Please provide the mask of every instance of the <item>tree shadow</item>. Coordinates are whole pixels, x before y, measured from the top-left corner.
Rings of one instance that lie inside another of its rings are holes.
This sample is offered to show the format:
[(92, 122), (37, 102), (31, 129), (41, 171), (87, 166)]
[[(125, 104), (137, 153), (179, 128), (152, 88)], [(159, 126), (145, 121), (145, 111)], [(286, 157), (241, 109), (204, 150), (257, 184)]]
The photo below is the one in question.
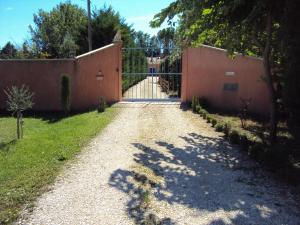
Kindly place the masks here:
[(84, 113), (91, 112), (91, 110), (88, 110), (84, 111), (72, 111), (67, 113), (60, 111), (52, 111), (54, 112), (48, 111), (50, 112), (35, 111), (25, 112), (25, 116), (28, 118), (33, 118), (40, 119), (50, 124), (56, 123), (68, 118)]
[(264, 126), (265, 125), (251, 124), (247, 124), (247, 125), (244, 129), (255, 135), (259, 137), (263, 140), (266, 138), (264, 134), (265, 131)]
[(0, 152), (3, 151), (1, 152), (8, 151), (9, 151), (10, 147), (16, 143), (18, 141), (15, 139), (12, 140), (7, 142), (0, 142)]
[[(147, 207), (140, 206), (143, 204), (143, 195), (145, 195), (145, 191), (140, 185), (136, 186), (133, 181), (137, 174), (136, 172), (119, 169), (112, 174), (110, 178), (109, 183), (112, 187), (114, 187), (130, 196), (130, 200), (127, 204), (127, 211), (129, 216), (133, 219), (136, 224), (150, 224), (172, 225), (174, 224), (169, 218), (165, 218), (161, 219), (159, 223), (154, 222), (152, 221), (157, 221), (156, 215), (147, 213)], [(138, 181), (141, 182), (143, 181)]]
[[(155, 148), (147, 146), (141, 143), (132, 143), (140, 151), (133, 156), (136, 163), (150, 169), (158, 176), (163, 177), (164, 183), (156, 183), (153, 188), (153, 194), (157, 202), (166, 203), (170, 205), (178, 204), (197, 211), (206, 213), (211, 215), (212, 217), (208, 224), (270, 224), (270, 219), (272, 219), (272, 224), (293, 224), (286, 215), (292, 214), (294, 218), (298, 218), (297, 213), (293, 211), (294, 208), (288, 203), (279, 201), (277, 206), (274, 201), (280, 194), (281, 188), (277, 188), (276, 182), (270, 179), (266, 183), (265, 174), (255, 163), (248, 159), (247, 155), (239, 153), (239, 150), (229, 144), (221, 138), (206, 137), (202, 135), (194, 133), (190, 133), (180, 137), (184, 143), (184, 147), (175, 145), (161, 140), (155, 142)], [(145, 212), (137, 212), (133, 213), (132, 210), (139, 200), (139, 195), (142, 191), (135, 188), (131, 180), (135, 177), (134, 171), (121, 170), (119, 169), (113, 173), (110, 179), (110, 185), (120, 190), (129, 195), (131, 199), (128, 203), (128, 214), (139, 224)], [(220, 218), (215, 216), (218, 212), (231, 214), (235, 214), (231, 218), (224, 216)], [(289, 213), (283, 215), (279, 213), (289, 209)], [(174, 223), (169, 219), (170, 224)], [(273, 197), (272, 201), (268, 201)]]

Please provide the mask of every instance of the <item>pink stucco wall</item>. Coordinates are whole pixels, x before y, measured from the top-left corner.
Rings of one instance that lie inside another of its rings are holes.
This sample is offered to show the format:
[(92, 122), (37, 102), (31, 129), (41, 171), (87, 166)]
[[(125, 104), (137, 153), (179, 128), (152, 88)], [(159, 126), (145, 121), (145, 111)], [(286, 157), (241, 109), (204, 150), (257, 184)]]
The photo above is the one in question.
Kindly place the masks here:
[[(100, 97), (104, 97), (109, 102), (118, 102), (121, 98), (121, 76), (120, 72), (121, 64), (121, 43), (115, 43), (80, 56), (73, 59), (37, 60), (0, 60), (0, 110), (6, 108), (6, 96), (3, 90), (14, 85), (19, 87), (23, 84), (29, 86), (30, 90), (34, 92), (34, 110), (49, 111), (54, 111), (61, 110), (60, 92), (61, 90), (61, 76), (65, 74), (69, 75), (71, 79), (71, 108), (75, 110), (81, 110), (95, 107), (98, 103)], [(96, 76), (101, 71), (103, 75), (103, 80), (96, 80)]]
[(5, 109), (7, 97), (4, 92), (4, 89), (9, 88), (12, 86), (20, 86), (24, 84), (30, 88), (30, 90), (34, 92), (34, 109), (39, 110), (59, 110), (61, 106), (60, 105), (60, 81), (62, 74), (74, 74), (74, 70), (75, 60), (4, 60), (0, 62), (0, 109)]
[[(98, 105), (100, 97), (104, 97), (107, 102), (115, 102), (120, 101), (122, 97), (121, 82), (121, 74), (122, 68), (121, 61), (121, 43), (115, 43), (89, 53), (83, 55), (76, 58), (76, 74), (74, 78), (75, 87), (75, 91), (73, 93), (73, 105), (72, 103), (74, 109), (82, 109), (88, 107), (93, 107)], [(97, 80), (96, 77), (97, 74), (101, 74), (104, 78), (101, 80)]]
[[(257, 58), (238, 55), (233, 59), (229, 58), (225, 50), (206, 46), (202, 46), (198, 48), (189, 48), (184, 51), (183, 55), (182, 98), (181, 96), (183, 102), (191, 101), (193, 96), (202, 97), (206, 98), (216, 107), (223, 108), (229, 110), (239, 110), (242, 106), (241, 98), (247, 99), (251, 98), (250, 111), (264, 114), (268, 112), (270, 107), (269, 100), (269, 96), (266, 84), (262, 79), (263, 73), (263, 64), (261, 59)], [(224, 83), (234, 83), (238, 84), (238, 89), (235, 91), (224, 90)], [(234, 75), (226, 75), (226, 72), (234, 72)]]

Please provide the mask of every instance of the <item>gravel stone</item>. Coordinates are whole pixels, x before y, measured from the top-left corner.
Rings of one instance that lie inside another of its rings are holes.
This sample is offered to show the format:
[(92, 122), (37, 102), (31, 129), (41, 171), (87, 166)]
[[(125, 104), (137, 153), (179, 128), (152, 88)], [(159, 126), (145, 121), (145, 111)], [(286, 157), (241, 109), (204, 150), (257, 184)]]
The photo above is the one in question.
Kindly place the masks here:
[[(120, 108), (120, 113), (113, 122), (82, 151), (72, 162), (68, 163), (49, 192), (43, 194), (36, 202), (36, 206), (31, 213), (25, 211), (17, 224), (51, 225), (70, 224), (74, 225), (87, 224), (107, 225), (112, 224), (139, 224), (151, 215), (156, 220), (160, 220), (162, 224), (178, 224), (199, 225), (203, 224), (280, 225), (295, 225), (300, 223), (300, 216), (297, 203), (296, 196), (292, 195), (290, 187), (275, 180), (270, 173), (264, 171), (243, 152), (226, 142), (220, 133), (214, 131), (212, 127), (197, 115), (180, 108), (179, 104), (139, 103), (120, 103), (114, 106)], [(162, 183), (157, 183), (153, 186), (148, 210), (138, 210), (142, 191), (134, 183), (135, 173), (132, 168), (137, 164), (150, 169), (164, 178)]]

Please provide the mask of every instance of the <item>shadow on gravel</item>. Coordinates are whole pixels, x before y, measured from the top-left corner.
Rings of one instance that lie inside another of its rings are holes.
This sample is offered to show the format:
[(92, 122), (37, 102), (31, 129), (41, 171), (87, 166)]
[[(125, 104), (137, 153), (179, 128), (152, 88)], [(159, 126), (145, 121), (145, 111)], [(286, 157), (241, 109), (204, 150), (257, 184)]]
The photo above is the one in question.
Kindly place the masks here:
[[(267, 194), (271, 186), (269, 182), (265, 182), (265, 177), (260, 173), (260, 169), (243, 154), (239, 154), (237, 150), (220, 138), (212, 138), (193, 133), (180, 137), (186, 143), (184, 147), (177, 147), (170, 143), (160, 141), (156, 141), (157, 149), (151, 148), (140, 143), (132, 143), (141, 152), (135, 155), (135, 162), (150, 169), (155, 172), (157, 176), (162, 176), (164, 179), (164, 184), (156, 183), (153, 187), (154, 198), (158, 201), (163, 201), (171, 204), (180, 204), (199, 211), (211, 217), (204, 219), (209, 224), (219, 225), (228, 224), (293, 224), (293, 220), (289, 221), (289, 217), (280, 215), (283, 209), (290, 210), (291, 217), (295, 219), (297, 214), (284, 203), (274, 201), (274, 199), (269, 199), (275, 192)], [(145, 211), (141, 210), (137, 210), (143, 190), (133, 186), (132, 179), (135, 175), (133, 171), (128, 171), (119, 169), (113, 173), (110, 179), (110, 185), (128, 194), (132, 198), (128, 203), (128, 215), (135, 219), (137, 224), (142, 224), (143, 218), (145, 218)], [(159, 222), (150, 224), (175, 224), (169, 219), (165, 219)], [(222, 212), (228, 213), (226, 217)], [(201, 217), (200, 213), (196, 217)]]

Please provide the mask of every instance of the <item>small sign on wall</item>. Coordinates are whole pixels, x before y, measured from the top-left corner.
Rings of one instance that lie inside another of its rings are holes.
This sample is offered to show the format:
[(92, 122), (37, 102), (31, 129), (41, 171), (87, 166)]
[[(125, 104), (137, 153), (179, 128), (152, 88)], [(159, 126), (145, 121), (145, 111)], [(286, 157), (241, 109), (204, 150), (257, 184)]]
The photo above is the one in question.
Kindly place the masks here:
[(228, 76), (235, 76), (235, 72), (225, 72), (225, 75)]
[(226, 91), (238, 91), (239, 87), (238, 83), (225, 83), (223, 87), (223, 90)]
[(98, 81), (102, 81), (104, 78), (104, 76), (100, 70), (96, 75), (96, 80)]

